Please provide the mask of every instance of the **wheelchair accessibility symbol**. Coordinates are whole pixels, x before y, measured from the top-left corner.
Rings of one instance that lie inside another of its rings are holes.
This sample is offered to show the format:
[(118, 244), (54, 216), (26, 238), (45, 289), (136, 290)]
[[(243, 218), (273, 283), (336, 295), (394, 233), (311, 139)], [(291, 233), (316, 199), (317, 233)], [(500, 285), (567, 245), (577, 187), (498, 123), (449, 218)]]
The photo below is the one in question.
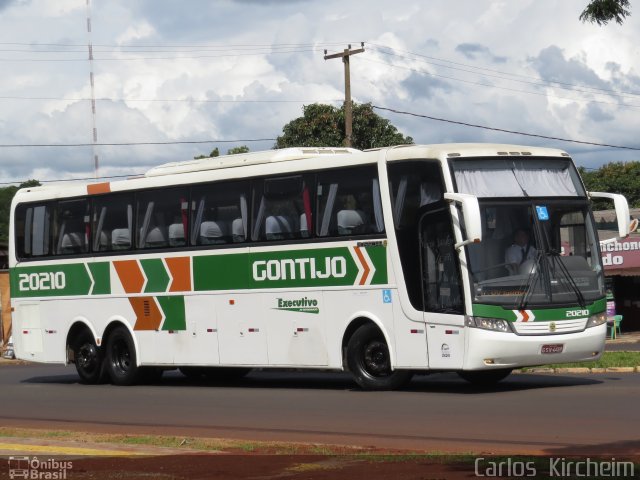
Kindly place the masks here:
[(391, 290), (387, 289), (383, 289), (382, 292), (383, 303), (388, 304), (388, 303), (392, 303), (392, 295)]
[(549, 220), (549, 214), (546, 206), (536, 206), (536, 210), (538, 218), (541, 221), (545, 221)]

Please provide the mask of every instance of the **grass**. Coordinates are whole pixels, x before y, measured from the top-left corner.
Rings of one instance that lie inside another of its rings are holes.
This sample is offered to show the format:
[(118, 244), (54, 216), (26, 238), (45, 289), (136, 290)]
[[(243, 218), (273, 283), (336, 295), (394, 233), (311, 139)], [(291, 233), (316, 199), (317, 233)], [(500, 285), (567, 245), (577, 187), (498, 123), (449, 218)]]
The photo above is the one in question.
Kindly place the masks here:
[[(622, 367), (635, 367), (640, 366), (640, 352), (622, 352), (604, 352), (600, 359), (596, 361), (580, 362), (544, 365), (536, 368), (599, 368)], [(524, 368), (525, 371), (532, 369), (530, 368)]]

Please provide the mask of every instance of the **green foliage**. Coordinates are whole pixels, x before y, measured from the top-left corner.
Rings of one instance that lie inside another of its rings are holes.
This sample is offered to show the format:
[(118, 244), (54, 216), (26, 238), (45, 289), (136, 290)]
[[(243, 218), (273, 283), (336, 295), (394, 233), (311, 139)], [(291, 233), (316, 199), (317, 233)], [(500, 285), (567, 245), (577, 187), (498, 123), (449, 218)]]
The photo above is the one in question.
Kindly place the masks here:
[(241, 146), (231, 148), (227, 151), (227, 155), (239, 154), (246, 153), (247, 153), (251, 150), (245, 145)]
[[(345, 133), (344, 107), (338, 108), (323, 104), (311, 104), (303, 107), (303, 116), (295, 119), (283, 126), (283, 134), (277, 138), (275, 148), (298, 147), (337, 147), (343, 145)], [(357, 104), (353, 103), (352, 148), (366, 149), (413, 143), (413, 139), (409, 136), (405, 137), (388, 120), (381, 117), (374, 112), (371, 104)]]
[(218, 147), (215, 147), (211, 152), (209, 155), (202, 155), (194, 156), (194, 159), (201, 159), (214, 157), (218, 157), (220, 154)]
[(15, 194), (19, 189), (24, 188), (39, 186), (40, 182), (32, 179), (22, 183), (18, 186), (11, 186), (0, 188), (0, 245), (8, 245), (9, 223), (11, 202)]
[[(241, 145), (243, 146), (233, 147), (227, 150), (227, 155), (239, 154), (243, 153), (247, 153), (251, 150), (245, 145)], [(199, 155), (194, 157), (194, 159), (200, 159), (211, 158), (220, 156), (220, 152), (218, 147), (215, 147), (209, 155)]]
[[(597, 170), (588, 171), (581, 167), (579, 170), (588, 191), (598, 191), (621, 194), (625, 196), (631, 208), (636, 208), (640, 207), (640, 161), (625, 162), (614, 162), (604, 165)], [(613, 205), (609, 202), (603, 201), (594, 202), (594, 209), (612, 209)]]
[(607, 25), (609, 21), (614, 20), (621, 25), (626, 17), (630, 15), (630, 0), (591, 0), (591, 1), (580, 15), (579, 19), (583, 22), (597, 23), (600, 26)]

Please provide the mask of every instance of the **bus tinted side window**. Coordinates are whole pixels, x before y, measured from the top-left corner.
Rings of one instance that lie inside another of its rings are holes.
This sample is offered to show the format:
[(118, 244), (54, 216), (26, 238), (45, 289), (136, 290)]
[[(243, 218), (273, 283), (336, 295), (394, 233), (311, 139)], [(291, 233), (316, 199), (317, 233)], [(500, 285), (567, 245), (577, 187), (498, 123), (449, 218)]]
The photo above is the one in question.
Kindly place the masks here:
[(132, 246), (133, 208), (133, 195), (128, 193), (123, 194), (119, 194), (96, 197), (93, 203), (92, 221), (93, 243), (92, 247), (94, 252), (117, 251), (130, 250)]
[(50, 254), (51, 236), (50, 221), (51, 223), (51, 206), (46, 205), (21, 205), (16, 209), (15, 216), (16, 251), (19, 258), (43, 257)]
[(89, 225), (88, 202), (85, 198), (76, 200), (61, 201), (56, 205), (55, 214), (53, 225), (54, 229), (54, 255), (62, 255), (79, 254), (88, 252), (90, 231)]
[(187, 241), (186, 232), (188, 232), (188, 190), (179, 188), (165, 190), (161, 189), (137, 193), (137, 219), (136, 223), (137, 247), (142, 249), (176, 247), (185, 246)]
[(248, 182), (228, 182), (202, 185), (192, 188), (191, 221), (191, 245), (212, 245), (244, 242), (247, 238), (248, 222)]
[(384, 225), (379, 184), (376, 165), (361, 167), (328, 171), (319, 174), (317, 190), (318, 202), (317, 230), (319, 236), (349, 236), (380, 233), (384, 232)]
[(313, 177), (309, 175), (292, 175), (292, 176), (268, 178), (254, 182), (254, 219), (252, 235), (252, 240), (278, 240), (307, 238), (313, 235), (312, 225), (313, 207), (311, 202), (312, 196)]

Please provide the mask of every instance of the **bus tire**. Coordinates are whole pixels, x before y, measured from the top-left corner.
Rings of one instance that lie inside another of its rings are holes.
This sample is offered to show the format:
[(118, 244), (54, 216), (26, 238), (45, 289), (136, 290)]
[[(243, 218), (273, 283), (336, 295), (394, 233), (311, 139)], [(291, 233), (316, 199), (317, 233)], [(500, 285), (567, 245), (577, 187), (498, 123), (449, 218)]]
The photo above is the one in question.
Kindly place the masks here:
[(112, 383), (116, 385), (126, 386), (135, 384), (138, 380), (141, 370), (137, 365), (137, 359), (134, 342), (128, 330), (122, 326), (116, 326), (107, 339), (106, 350), (106, 368)]
[(95, 340), (89, 330), (83, 329), (73, 343), (74, 363), (81, 382), (87, 384), (96, 384), (103, 383), (106, 378), (104, 356), (103, 350), (95, 344)]
[(391, 390), (396, 389), (407, 383), (412, 378), (412, 372), (408, 370), (392, 370), (389, 350), (383, 335), (376, 325), (371, 323), (360, 326), (354, 333), (347, 344), (347, 364), (357, 384), (364, 390)]
[(496, 384), (508, 376), (512, 371), (512, 369), (507, 368), (505, 369), (501, 369), (478, 371), (461, 371), (457, 372), (459, 376), (468, 382), (476, 386), (482, 387), (491, 386)]

